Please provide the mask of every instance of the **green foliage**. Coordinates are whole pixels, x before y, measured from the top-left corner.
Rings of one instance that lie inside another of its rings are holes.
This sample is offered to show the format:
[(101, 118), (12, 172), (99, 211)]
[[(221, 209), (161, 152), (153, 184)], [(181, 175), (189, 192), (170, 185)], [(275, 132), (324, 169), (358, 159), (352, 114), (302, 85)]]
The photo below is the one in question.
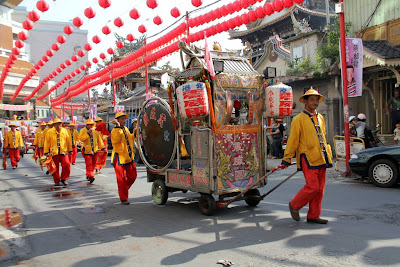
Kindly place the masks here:
[[(339, 60), (340, 57), (339, 52), (340, 28), (340, 21), (338, 15), (335, 19), (334, 24), (329, 24), (327, 32), (325, 38), (326, 42), (321, 45), (317, 46), (317, 63), (319, 68), (325, 68)], [(346, 35), (347, 34), (352, 23), (348, 22), (345, 26)], [(330, 59), (330, 64), (328, 60), (326, 59)]]
[(290, 75), (297, 73), (307, 72), (317, 69), (317, 66), (313, 65), (312, 66), (311, 59), (308, 57), (306, 57), (302, 59), (300, 58), (296, 58), (292, 61), (294, 62), (289, 62), (287, 63), (288, 65), (291, 69), (287, 71), (287, 74)]

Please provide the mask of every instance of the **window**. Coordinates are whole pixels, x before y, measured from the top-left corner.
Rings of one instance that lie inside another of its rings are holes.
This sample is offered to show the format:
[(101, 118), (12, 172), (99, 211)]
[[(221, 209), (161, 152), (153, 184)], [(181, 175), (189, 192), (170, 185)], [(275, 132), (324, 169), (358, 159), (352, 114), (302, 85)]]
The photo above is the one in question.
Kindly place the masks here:
[(293, 52), (292, 56), (293, 56), (292, 58), (293, 62), (300, 61), (303, 57), (303, 46), (301, 45), (299, 46), (293, 47)]

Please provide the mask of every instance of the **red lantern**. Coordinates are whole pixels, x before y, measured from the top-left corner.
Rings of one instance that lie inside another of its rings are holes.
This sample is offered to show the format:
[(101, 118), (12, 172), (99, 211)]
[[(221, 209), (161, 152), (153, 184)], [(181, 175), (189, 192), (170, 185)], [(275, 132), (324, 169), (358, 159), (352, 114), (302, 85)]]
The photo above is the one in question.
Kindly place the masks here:
[(87, 42), (84, 46), (84, 48), (87, 52), (88, 51), (92, 50), (92, 46), (88, 43)]
[(59, 73), (63, 72), (61, 71), (63, 70), (59, 67), (55, 70)]
[(53, 43), (52, 46), (51, 46), (54, 51), (58, 51), (60, 49), (60, 45), (57, 43)]
[(22, 24), (24, 29), (29, 31), (30, 30), (33, 28), (33, 24), (32, 21), (28, 20), (25, 20)]
[(16, 48), (14, 48), (10, 51), (12, 51), (12, 54), (16, 55), (16, 56), (20, 54), (20, 49)]
[(46, 55), (45, 54), (42, 58), (42, 59), (44, 62), (48, 62), (49, 61), (49, 57)]
[(147, 29), (143, 24), (139, 26), (138, 29), (140, 33), (144, 33), (148, 30)]
[(57, 42), (61, 44), (65, 43), (66, 41), (66, 37), (62, 35), (59, 35), (57, 38)]
[(275, 11), (279, 12), (283, 10), (283, 5), (282, 0), (274, 0), (273, 5)]
[(74, 73), (73, 71), (71, 74), (72, 77), (75, 77), (76, 75), (75, 71)]
[(94, 37), (93, 35), (92, 41), (96, 44), (100, 43), (101, 41), (100, 37), (96, 35)]
[(86, 68), (86, 66), (85, 65), (81, 65), (80, 68), (83, 72)]
[(255, 11), (254, 10), (250, 10), (248, 14), (249, 20), (253, 22), (257, 20), (258, 19)]
[(68, 35), (72, 34), (73, 32), (73, 28), (69, 25), (68, 25), (64, 27), (64, 33)]
[(88, 9), (87, 7), (84, 11), (85, 16), (90, 19), (94, 18), (96, 14), (96, 13), (90, 6)]
[(105, 9), (109, 7), (110, 7), (111, 3), (111, 0), (99, 0), (99, 5)]
[(35, 11), (32, 11), (28, 13), (28, 17), (31, 21), (35, 22), (39, 20), (40, 19), (40, 15)]
[(36, 5), (37, 9), (41, 11), (42, 12), (44, 12), (48, 10), (49, 8), (49, 6), (47, 2), (43, 0), (41, 0), (37, 2)]
[(18, 40), (16, 41), (15, 42), (15, 47), (19, 48), (23, 48), (24, 46), (24, 42), (20, 41), (22, 40)]
[(250, 4), (249, 4), (248, 0), (241, 0), (240, 3), (241, 8), (244, 9), (248, 7), (249, 7)]
[(192, 5), (196, 7), (200, 7), (202, 4), (202, 0), (191, 0)]
[(18, 33), (18, 38), (22, 41), (24, 41), (28, 39), (28, 34), (26, 32), (22, 31)]
[(81, 18), (79, 17), (75, 17), (73, 20), (73, 24), (78, 28), (83, 25), (83, 22)]
[(65, 69), (67, 67), (66, 64), (62, 63), (61, 62), (60, 67), (61, 69)]
[(241, 107), (242, 106), (240, 101), (238, 100), (234, 100), (233, 107), (236, 109), (240, 109)]
[(74, 71), (78, 74), (82, 73), (80, 72), (82, 71), (78, 68)]
[(133, 8), (130, 12), (129, 14), (131, 18), (137, 20), (140, 16), (140, 14), (137, 9)]
[(118, 27), (122, 27), (124, 24), (123, 20), (119, 17), (117, 17), (114, 21), (114, 25)]
[(230, 29), (234, 29), (236, 26), (234, 19), (230, 19), (229, 21), (228, 19), (228, 24)]
[(46, 51), (46, 55), (49, 57), (51, 57), (55, 54), (54, 53), (53, 51), (49, 49), (49, 50)]
[(260, 19), (264, 18), (266, 14), (264, 8), (260, 6), (260, 8), (259, 6), (256, 10), (256, 16)]
[(103, 34), (107, 35), (111, 33), (111, 31), (109, 27), (108, 26), (104, 26), (102, 29)]
[(285, 8), (289, 8), (294, 4), (293, 1), (294, 0), (284, 0), (283, 4)]
[(175, 8), (171, 9), (171, 13), (170, 11), (172, 17), (176, 18), (180, 16), (180, 12), (178, 8), (177, 7), (173, 7)]
[(220, 9), (222, 17), (226, 16), (226, 14), (227, 16), (229, 12), (226, 6), (224, 5), (220, 7)]
[(274, 9), (272, 4), (269, 2), (265, 4), (264, 7), (266, 15), (272, 15), (274, 13)]
[(37, 64), (41, 67), (42, 67), (46, 64), (42, 61), (44, 60), (39, 60)]
[(118, 41), (116, 44), (117, 47), (121, 49), (124, 47), (124, 43), (122, 41)]
[(89, 61), (87, 61), (86, 64), (87, 67), (91, 67), (92, 63)]
[(234, 9), (233, 7), (234, 11), (238, 12), (242, 9), (240, 4), (240, 0), (238, 0), (233, 3), (234, 5)]
[(240, 16), (240, 17), (243, 24), (248, 24), (250, 21), (247, 14), (245, 13)]
[(100, 58), (104, 60), (106, 57), (107, 56), (103, 53), (102, 52), (99, 56)]
[(82, 50), (79, 50), (77, 53), (79, 57), (84, 57), (86, 53)]
[(97, 64), (99, 62), (97, 58), (95, 57), (92, 59), (93, 63)]
[(75, 62), (79, 60), (78, 59), (77, 55), (72, 55), (71, 58), (71, 60)]
[(65, 62), (66, 65), (69, 66), (72, 64), (71, 60), (69, 59), (68, 58)]
[(127, 40), (131, 42), (134, 41), (134, 36), (132, 34), (128, 34), (126, 38)]
[(162, 23), (162, 19), (158, 16), (157, 16), (153, 18), (153, 22), (157, 25), (163, 24)]
[(108, 48), (107, 51), (111, 56), (112, 54), (113, 56), (114, 52), (112, 48)]
[(295, 3), (300, 5), (300, 4), (304, 2), (304, 0), (294, 0)]
[(53, 71), (52, 74), (53, 77), (50, 78), (54, 78), (54, 76), (57, 76), (57, 72), (55, 71)]
[(146, 3), (149, 8), (154, 9), (158, 6), (158, 1), (156, 0), (147, 0)]
[(241, 16), (237, 16), (234, 18), (235, 24), (237, 27), (243, 24), (240, 17)]
[(9, 58), (13, 61), (14, 61), (18, 58), (13, 54), (10, 54)]
[(234, 13), (234, 7), (233, 3), (229, 3), (226, 7), (228, 11), (229, 15), (230, 14)]

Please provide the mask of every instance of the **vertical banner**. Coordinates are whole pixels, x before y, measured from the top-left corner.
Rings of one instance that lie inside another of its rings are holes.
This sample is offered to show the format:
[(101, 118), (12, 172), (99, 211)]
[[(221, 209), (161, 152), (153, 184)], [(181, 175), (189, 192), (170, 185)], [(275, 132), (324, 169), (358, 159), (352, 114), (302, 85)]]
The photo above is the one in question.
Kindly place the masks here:
[(115, 113), (120, 112), (124, 112), (124, 106), (122, 105), (115, 105), (114, 110)]
[(346, 60), (347, 82), (348, 96), (353, 97), (362, 96), (362, 85), (363, 81), (362, 77), (363, 71), (363, 48), (362, 39), (358, 38), (345, 38), (346, 48)]
[(89, 106), (90, 114), (90, 118), (92, 118), (94, 120), (97, 116), (97, 105), (93, 104), (90, 104)]

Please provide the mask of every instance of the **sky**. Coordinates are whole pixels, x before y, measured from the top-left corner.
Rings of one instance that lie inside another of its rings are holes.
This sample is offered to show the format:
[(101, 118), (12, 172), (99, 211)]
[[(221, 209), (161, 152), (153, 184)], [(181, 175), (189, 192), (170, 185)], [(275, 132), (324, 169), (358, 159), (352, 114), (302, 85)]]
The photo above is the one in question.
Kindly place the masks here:
[[(93, 48), (89, 53), (89, 58), (97, 57), (102, 52), (108, 55), (105, 51), (110, 47), (115, 48), (115, 38), (112, 33), (108, 35), (104, 35), (101, 31), (102, 26), (108, 25), (111, 28), (112, 32), (116, 32), (120, 35), (125, 37), (130, 33), (137, 37), (141, 35), (138, 30), (139, 25), (144, 24), (147, 28), (147, 35), (150, 36), (162, 31), (177, 20), (171, 16), (170, 10), (175, 7), (179, 8), (181, 15), (196, 8), (191, 4), (191, 0), (158, 0), (158, 7), (154, 9), (147, 8), (146, 0), (111, 0), (111, 6), (106, 9), (100, 7), (97, 0), (47, 0), (50, 7), (48, 11), (40, 14), (40, 20), (69, 21), (78, 16), (83, 20), (83, 24), (80, 29), (88, 30), (88, 39)], [(207, 39), (210, 46), (215, 40), (220, 43), (223, 49), (238, 49), (243, 48), (240, 40), (229, 40), (229, 33), (222, 33)], [(197, 16), (226, 4), (233, 2), (233, 0), (203, 0), (202, 7), (215, 2), (212, 6), (192, 14), (193, 16)], [(181, 67), (179, 54), (175, 53), (169, 57), (164, 58), (158, 62), (157, 66), (161, 66), (168, 60), (173, 67)], [(32, 10), (36, 10), (36, 4), (37, 0), (24, 0), (20, 5), (26, 7), (28, 12)], [(90, 6), (96, 12), (96, 16), (90, 20), (84, 16), (84, 10)], [(137, 21), (130, 18), (129, 13), (133, 8), (137, 9), (141, 15)], [(197, 31), (228, 19), (226, 18), (206, 24), (201, 27), (193, 28), (192, 31)], [(119, 16), (124, 22), (124, 26), (117, 28), (112, 21)], [(152, 20), (157, 15), (161, 17), (164, 22), (160, 25), (155, 25)], [(92, 37), (97, 34), (101, 39), (100, 44), (93, 44)], [(204, 40), (195, 43), (196, 46), (204, 47)], [(149, 42), (161, 36), (163, 35), (159, 35), (153, 38), (149, 38)], [(235, 16), (244, 12), (242, 11), (238, 13), (234, 13)], [(261, 4), (257, 2), (256, 6)], [(49, 49), (51, 45), (49, 42)]]

